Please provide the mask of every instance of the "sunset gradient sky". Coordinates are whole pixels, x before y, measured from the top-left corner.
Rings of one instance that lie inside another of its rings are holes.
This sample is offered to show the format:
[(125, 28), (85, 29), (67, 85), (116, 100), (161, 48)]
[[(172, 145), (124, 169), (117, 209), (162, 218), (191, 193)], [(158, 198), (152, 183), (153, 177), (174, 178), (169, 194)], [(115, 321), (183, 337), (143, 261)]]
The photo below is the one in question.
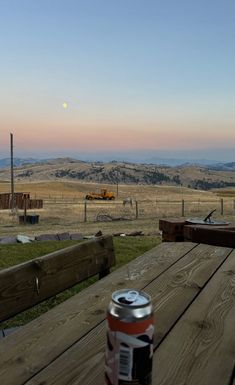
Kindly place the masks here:
[[(82, 153), (154, 151), (158, 154), (178, 154), (191, 153), (199, 157), (208, 155), (213, 160), (235, 160), (235, 2), (231, 0), (163, 0), (0, 0), (0, 102), (1, 114), (0, 137), (0, 159), (9, 155), (9, 133), (14, 132), (15, 156), (53, 157), (66, 155), (77, 157)], [(64, 102), (68, 103), (68, 108), (63, 107)]]

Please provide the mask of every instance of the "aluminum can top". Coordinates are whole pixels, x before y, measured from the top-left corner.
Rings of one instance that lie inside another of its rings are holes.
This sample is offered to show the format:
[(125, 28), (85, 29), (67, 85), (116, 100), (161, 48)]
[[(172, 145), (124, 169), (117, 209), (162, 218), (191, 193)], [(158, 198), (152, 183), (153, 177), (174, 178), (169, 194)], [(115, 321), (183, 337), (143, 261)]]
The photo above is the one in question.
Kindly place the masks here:
[(138, 322), (152, 316), (153, 310), (151, 302), (151, 299), (149, 295), (141, 291), (130, 289), (123, 289), (117, 291), (112, 294), (112, 299), (108, 307), (108, 313), (112, 316), (126, 322)]
[(114, 292), (112, 295), (112, 300), (113, 302), (122, 306), (133, 307), (143, 307), (149, 305), (151, 301), (151, 299), (149, 295), (143, 292), (137, 290), (127, 289), (122, 289), (124, 290), (119, 290)]

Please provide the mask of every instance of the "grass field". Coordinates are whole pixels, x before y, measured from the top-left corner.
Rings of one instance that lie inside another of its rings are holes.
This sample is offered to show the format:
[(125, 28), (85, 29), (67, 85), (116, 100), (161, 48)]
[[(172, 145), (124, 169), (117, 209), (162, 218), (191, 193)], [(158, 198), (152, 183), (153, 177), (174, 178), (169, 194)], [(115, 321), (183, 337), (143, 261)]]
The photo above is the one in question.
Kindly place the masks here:
[[(185, 217), (206, 216), (211, 210), (216, 209), (216, 218), (220, 218), (221, 207), (220, 200), (223, 196), (224, 212), (224, 219), (234, 222), (235, 218), (234, 194), (235, 189), (228, 189), (209, 191), (194, 190), (179, 186), (139, 185), (105, 185), (71, 181), (41, 182), (17, 183), (15, 187), (17, 192), (30, 192), (31, 198), (44, 199), (44, 208), (41, 210), (28, 212), (40, 215), (39, 225), (19, 225), (17, 215), (13, 216), (8, 209), (0, 212), (0, 236), (12, 234), (20, 234), (35, 235), (47, 232), (53, 233), (66, 231), (75, 232), (81, 232), (87, 235), (95, 234), (99, 229), (104, 233), (127, 232), (135, 230), (141, 230), (148, 234), (157, 230), (159, 217), (178, 217), (182, 215), (182, 198), (184, 201)], [(118, 197), (114, 202), (96, 201), (87, 203), (87, 220), (85, 224), (85, 211), (84, 196), (91, 191), (99, 192), (102, 187), (106, 187), (117, 195), (118, 186)], [(96, 220), (101, 215), (111, 215), (115, 220), (111, 222), (101, 222)], [(10, 183), (0, 182), (0, 192), (10, 192)], [(123, 205), (123, 201), (126, 197), (132, 197), (134, 205)], [(138, 214), (136, 210), (135, 201), (138, 201)], [(20, 210), (18, 214), (24, 214)], [(126, 220), (116, 220), (122, 218)]]
[[(29, 244), (3, 245), (0, 246), (0, 270), (17, 264), (46, 254), (58, 249), (77, 243), (76, 241), (50, 241), (46, 242), (41, 242)], [(140, 237), (128, 237), (124, 238), (122, 237), (114, 238), (114, 246), (117, 264), (113, 269), (116, 269), (152, 248), (161, 242), (160, 237), (148, 237), (142, 236)], [(0, 329), (10, 327), (22, 325), (30, 321), (54, 306), (62, 302), (91, 284), (95, 282), (99, 277), (95, 276), (73, 287), (34, 307), (33, 308), (23, 312), (9, 320), (0, 324)]]

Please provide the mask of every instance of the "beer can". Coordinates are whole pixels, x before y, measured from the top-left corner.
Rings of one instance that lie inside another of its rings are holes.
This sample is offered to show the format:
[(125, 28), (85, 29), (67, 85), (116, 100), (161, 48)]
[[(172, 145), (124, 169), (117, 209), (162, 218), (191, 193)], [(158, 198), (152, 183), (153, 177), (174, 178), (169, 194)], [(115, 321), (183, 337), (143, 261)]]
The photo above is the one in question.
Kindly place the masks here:
[(153, 347), (154, 326), (153, 315), (153, 310), (150, 296), (144, 292), (130, 289), (123, 289), (113, 293), (107, 312), (107, 343), (105, 359), (105, 385), (151, 385), (152, 371)]

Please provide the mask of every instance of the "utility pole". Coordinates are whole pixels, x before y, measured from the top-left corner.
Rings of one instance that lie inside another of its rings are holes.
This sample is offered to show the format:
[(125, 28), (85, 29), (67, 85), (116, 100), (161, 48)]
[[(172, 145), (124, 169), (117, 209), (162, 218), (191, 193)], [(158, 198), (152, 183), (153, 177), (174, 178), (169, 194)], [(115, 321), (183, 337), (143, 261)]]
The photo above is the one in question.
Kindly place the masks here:
[(11, 166), (11, 208), (13, 214), (15, 207), (14, 184), (14, 173), (13, 156), (13, 135), (14, 134), (10, 133), (10, 148)]

